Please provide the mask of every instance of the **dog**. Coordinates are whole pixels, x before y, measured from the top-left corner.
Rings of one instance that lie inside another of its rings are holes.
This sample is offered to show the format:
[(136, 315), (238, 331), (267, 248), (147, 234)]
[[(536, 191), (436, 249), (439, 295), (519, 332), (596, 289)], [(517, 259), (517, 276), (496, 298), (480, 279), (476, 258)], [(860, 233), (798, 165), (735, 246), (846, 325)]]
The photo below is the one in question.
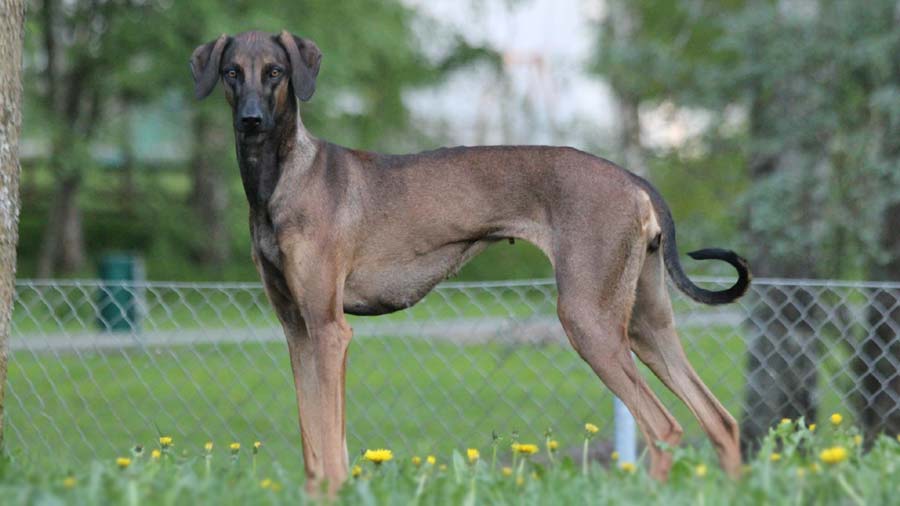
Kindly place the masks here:
[(684, 274), (678, 258), (673, 220), (666, 202), (649, 182), (606, 160), (572, 148), (539, 146), (454, 147), (406, 155), (388, 155), (345, 148), (312, 136), (303, 125), (297, 102), (312, 99), (323, 54), (314, 42), (284, 31), (277, 35), (252, 31), (233, 36), (223, 35), (194, 49), (190, 62), (198, 100), (208, 96), (220, 80), (232, 110), (237, 158), (248, 203), (253, 260), (286, 336), (296, 389), (307, 489), (314, 492), (324, 484), (332, 495), (348, 477), (348, 455), (345, 437), (345, 377), (347, 350), (353, 333), (344, 315), (380, 315), (408, 308), (489, 245), (497, 241), (520, 239), (533, 243), (545, 253), (553, 266), (558, 289), (557, 313), (571, 345), (615, 395), (628, 407), (647, 443), (650, 475), (665, 481), (671, 466), (671, 456), (656, 444), (678, 445), (683, 430), (648, 386), (632, 361), (632, 351), (690, 408), (713, 443), (725, 472), (736, 477), (741, 471), (738, 424), (704, 384), (689, 363), (677, 335), (666, 285), (666, 274), (680, 291), (703, 304), (725, 304), (740, 298), (751, 282), (747, 262), (730, 250), (706, 249), (688, 254), (695, 259), (718, 259), (733, 265), (739, 277), (729, 289), (714, 291), (699, 288)]

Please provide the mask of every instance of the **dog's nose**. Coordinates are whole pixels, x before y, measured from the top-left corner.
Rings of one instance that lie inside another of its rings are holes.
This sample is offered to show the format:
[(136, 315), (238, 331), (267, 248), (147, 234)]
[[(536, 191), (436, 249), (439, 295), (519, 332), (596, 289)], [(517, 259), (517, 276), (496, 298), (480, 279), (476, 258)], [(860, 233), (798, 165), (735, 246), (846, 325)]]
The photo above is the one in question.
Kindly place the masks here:
[(241, 122), (243, 127), (248, 128), (257, 128), (262, 124), (262, 119), (260, 115), (246, 115), (241, 118)]

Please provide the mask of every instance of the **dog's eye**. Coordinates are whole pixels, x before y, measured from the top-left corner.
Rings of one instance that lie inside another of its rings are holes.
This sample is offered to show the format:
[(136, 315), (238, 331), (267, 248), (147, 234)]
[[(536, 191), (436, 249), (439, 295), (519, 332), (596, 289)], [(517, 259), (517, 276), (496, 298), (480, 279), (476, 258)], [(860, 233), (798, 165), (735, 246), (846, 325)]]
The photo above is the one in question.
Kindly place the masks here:
[(274, 68), (269, 71), (269, 77), (272, 78), (276, 78), (280, 77), (282, 73), (281, 69), (277, 68)]
[(232, 79), (237, 77), (237, 71), (233, 69), (229, 69), (231, 70), (227, 70), (225, 74), (227, 78), (232, 78)]

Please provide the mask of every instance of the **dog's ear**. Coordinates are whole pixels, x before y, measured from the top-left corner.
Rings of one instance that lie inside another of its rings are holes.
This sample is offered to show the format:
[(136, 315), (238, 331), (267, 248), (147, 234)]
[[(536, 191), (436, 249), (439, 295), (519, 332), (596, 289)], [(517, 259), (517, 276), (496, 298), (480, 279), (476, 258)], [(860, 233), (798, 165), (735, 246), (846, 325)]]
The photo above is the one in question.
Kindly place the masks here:
[(195, 95), (197, 99), (202, 99), (209, 95), (214, 88), (220, 77), (220, 62), (223, 51), (232, 38), (224, 34), (215, 40), (197, 47), (193, 52), (190, 62), (190, 66), (195, 83)]
[(318, 74), (322, 57), (322, 53), (314, 42), (308, 39), (298, 37), (286, 31), (282, 31), (277, 39), (287, 52), (291, 66), (291, 81), (296, 97), (302, 101), (308, 101), (312, 96), (315, 90), (316, 78)]

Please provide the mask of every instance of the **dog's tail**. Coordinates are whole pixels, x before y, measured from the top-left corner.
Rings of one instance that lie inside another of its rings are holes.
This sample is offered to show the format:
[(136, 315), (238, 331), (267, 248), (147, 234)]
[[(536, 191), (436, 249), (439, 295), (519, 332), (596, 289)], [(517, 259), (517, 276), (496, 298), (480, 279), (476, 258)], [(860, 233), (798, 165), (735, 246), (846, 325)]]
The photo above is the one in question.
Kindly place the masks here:
[(631, 176), (649, 195), (662, 230), (661, 245), (664, 262), (669, 276), (679, 290), (694, 300), (709, 305), (717, 305), (731, 303), (743, 295), (749, 287), (751, 280), (749, 266), (746, 260), (730, 250), (715, 248), (702, 249), (688, 253), (690, 257), (696, 260), (722, 260), (733, 266), (738, 274), (738, 279), (731, 287), (724, 290), (716, 291), (704, 289), (693, 283), (683, 271), (678, 255), (675, 233), (675, 226), (670, 209), (660, 194), (649, 182), (638, 176), (628, 172)]

